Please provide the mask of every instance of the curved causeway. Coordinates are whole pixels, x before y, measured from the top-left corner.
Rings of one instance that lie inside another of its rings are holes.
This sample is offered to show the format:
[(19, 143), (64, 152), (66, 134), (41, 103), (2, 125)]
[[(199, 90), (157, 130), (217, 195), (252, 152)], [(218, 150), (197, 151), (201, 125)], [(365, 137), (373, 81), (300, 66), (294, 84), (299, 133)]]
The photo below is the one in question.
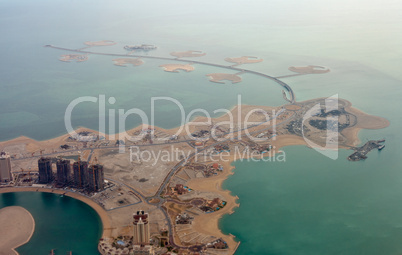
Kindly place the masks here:
[(49, 47), (55, 49), (68, 51), (82, 53), (86, 54), (103, 55), (110, 56), (127, 57), (144, 58), (164, 60), (175, 61), (190, 63), (194, 63), (204, 65), (213, 66), (226, 69), (235, 70), (244, 73), (249, 73), (261, 76), (271, 80), (275, 82), (284, 88), (288, 92), (290, 97), (288, 100), (286, 97), (284, 98), (292, 104), (296, 103), (296, 98), (294, 93), (292, 89), (289, 85), (282, 81), (277, 78), (268, 75), (263, 73), (246, 69), (236, 67), (217, 64), (194, 60), (189, 60), (177, 58), (162, 57), (154, 56), (149, 56), (139, 55), (129, 54), (131, 55), (126, 54), (108, 53), (95, 52), (79, 49), (72, 49), (54, 46), (52, 45), (46, 45), (43, 47)]

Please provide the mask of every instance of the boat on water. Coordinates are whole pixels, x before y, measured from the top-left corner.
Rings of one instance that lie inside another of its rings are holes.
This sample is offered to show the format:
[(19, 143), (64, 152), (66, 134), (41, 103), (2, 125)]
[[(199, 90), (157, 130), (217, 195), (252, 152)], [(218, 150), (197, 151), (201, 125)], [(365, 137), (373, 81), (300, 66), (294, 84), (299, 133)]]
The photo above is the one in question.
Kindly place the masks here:
[(55, 255), (54, 249), (52, 249), (49, 254), (50, 255)]
[(386, 145), (382, 145), (378, 147), (378, 150), (382, 150), (385, 146)]

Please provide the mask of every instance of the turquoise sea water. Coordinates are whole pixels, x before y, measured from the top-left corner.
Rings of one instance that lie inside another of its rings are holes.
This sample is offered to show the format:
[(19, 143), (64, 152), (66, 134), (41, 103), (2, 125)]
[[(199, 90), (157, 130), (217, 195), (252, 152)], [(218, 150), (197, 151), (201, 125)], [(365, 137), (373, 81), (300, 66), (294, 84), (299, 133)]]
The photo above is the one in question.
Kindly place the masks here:
[(97, 240), (101, 237), (102, 229), (102, 223), (97, 213), (91, 207), (80, 201), (66, 196), (62, 197), (56, 194), (36, 192), (18, 192), (14, 193), (8, 193), (0, 194), (0, 208), (17, 205), (25, 208), (31, 213), (35, 221), (35, 231), (30, 241), (16, 250), (22, 255), (37, 255), (48, 254), (50, 250), (55, 249), (56, 254), (65, 254), (69, 251), (73, 251), (73, 254), (82, 255), (87, 255), (98, 254), (97, 249)]
[[(125, 52), (120, 48), (127, 44), (153, 43), (160, 47), (149, 55), (169, 56), (169, 51), (202, 50), (208, 54), (201, 59), (207, 62), (224, 63), (224, 57), (255, 56), (265, 59), (262, 63), (244, 67), (276, 76), (289, 74), (288, 66), (320, 65), (329, 67), (331, 72), (324, 75), (308, 75), (284, 79), (294, 90), (298, 101), (337, 94), (365, 112), (387, 118), (391, 123), (390, 127), (380, 130), (366, 130), (360, 133), (361, 140), (387, 138), (386, 147), (381, 153), (371, 152), (368, 159), (362, 162), (347, 162), (346, 157), (351, 151), (340, 150), (339, 160), (333, 161), (306, 147), (294, 146), (285, 148), (287, 163), (265, 163), (235, 162), (236, 172), (224, 185), (240, 198), (240, 205), (235, 214), (224, 217), (220, 224), (224, 232), (235, 234), (242, 244), (236, 254), (402, 254), (401, 214), (402, 188), (401, 160), (399, 151), (401, 122), (402, 42), (402, 4), (398, 1), (329, 0), (281, 1), (151, 1), (42, 1), (1, 1), (0, 6), (0, 53), (0, 141), (24, 135), (41, 140), (65, 134), (63, 119), (65, 109), (70, 101), (81, 96), (97, 96), (102, 93), (117, 100), (115, 105), (106, 105), (112, 109), (140, 108), (149, 114), (151, 96), (171, 96), (183, 104), (187, 113), (193, 109), (201, 107), (211, 111), (222, 107), (229, 109), (237, 102), (237, 95), (241, 93), (244, 104), (279, 105), (284, 104), (280, 87), (273, 83), (251, 75), (242, 75), (243, 83), (222, 85), (209, 82), (205, 74), (226, 71), (215, 68), (196, 65), (195, 72), (174, 74), (164, 72), (157, 66), (166, 62), (146, 59), (143, 66), (120, 68), (112, 65), (113, 57), (93, 56), (85, 63), (62, 63), (57, 58), (65, 52), (41, 47), (46, 44), (75, 48), (83, 47), (83, 41), (114, 40), (120, 44), (109, 48), (97, 47), (90, 50)], [(97, 128), (97, 106), (86, 102), (73, 112), (73, 125)], [(174, 105), (161, 103), (156, 110), (157, 125), (168, 128), (179, 125), (178, 112)], [(128, 119), (127, 127), (132, 127), (140, 123), (137, 118)]]

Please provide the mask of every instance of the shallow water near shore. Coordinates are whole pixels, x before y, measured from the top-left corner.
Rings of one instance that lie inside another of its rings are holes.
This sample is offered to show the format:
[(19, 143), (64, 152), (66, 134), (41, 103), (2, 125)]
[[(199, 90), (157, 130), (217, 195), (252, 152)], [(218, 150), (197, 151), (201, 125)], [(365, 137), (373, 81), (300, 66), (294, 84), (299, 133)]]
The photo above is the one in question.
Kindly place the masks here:
[[(352, 152), (341, 149), (338, 160), (333, 161), (304, 146), (286, 147), (287, 163), (235, 162), (235, 174), (224, 182), (224, 187), (239, 197), (240, 207), (231, 215), (224, 216), (220, 223), (223, 232), (234, 234), (241, 243), (236, 254), (299, 255), (363, 254), (370, 255), (402, 253), (402, 178), (400, 150), (402, 75), (400, 71), (402, 36), (402, 5), (397, 1), (272, 1), (268, 3), (239, 1), (204, 1), (188, 5), (188, 1), (180, 1), (175, 5), (170, 2), (158, 1), (154, 4), (133, 5), (131, 1), (101, 1), (97, 4), (74, 1), (21, 1), (24, 6), (11, 1), (1, 3), (0, 30), (5, 36), (0, 40), (1, 66), (0, 121), (0, 137), (1, 141), (25, 135), (42, 141), (66, 133), (63, 121), (64, 111), (71, 100), (81, 96), (96, 96), (103, 94), (117, 98), (116, 106), (106, 105), (113, 109), (139, 108), (149, 113), (151, 96), (170, 96), (182, 102), (187, 112), (200, 107), (211, 111), (222, 107), (229, 109), (237, 102), (237, 95), (241, 93), (244, 103), (256, 105), (280, 105), (284, 103), (280, 87), (274, 83), (248, 74), (242, 75), (243, 81), (237, 84), (217, 84), (209, 82), (205, 74), (227, 70), (197, 65), (194, 72), (175, 74), (163, 72), (158, 66), (167, 62), (144, 59), (144, 65), (136, 67), (113, 67), (112, 57), (90, 55), (89, 61), (81, 63), (64, 63), (57, 60), (60, 55), (69, 53), (41, 47), (47, 44), (79, 49), (84, 41), (115, 40), (120, 44), (110, 47), (93, 47), (92, 51), (125, 52), (120, 48), (127, 44), (153, 43), (160, 48), (147, 54), (167, 57), (171, 51), (202, 50), (208, 54), (198, 60), (223, 64), (225, 57), (254, 56), (263, 58), (264, 62), (243, 67), (276, 76), (291, 74), (288, 66), (321, 65), (331, 69), (330, 73), (322, 75), (307, 75), (282, 79), (294, 89), (298, 101), (337, 94), (365, 112), (387, 118), (391, 123), (390, 127), (380, 130), (365, 130), (359, 135), (362, 142), (372, 139), (386, 139), (386, 147), (382, 152), (372, 151), (366, 161), (350, 162), (345, 158)], [(50, 194), (28, 193), (0, 194), (0, 206), (19, 205), (29, 210), (38, 224), (35, 234), (29, 243), (18, 249), (21, 254), (44, 254), (54, 247), (62, 254), (74, 245), (85, 254), (97, 254), (96, 244), (101, 232), (101, 220), (91, 208), (74, 199)], [(81, 106), (73, 113), (73, 125), (97, 129), (97, 105), (87, 103)], [(157, 124), (166, 128), (177, 127), (179, 118), (175, 105), (163, 105), (157, 109)], [(84, 242), (67, 243), (63, 237), (71, 235), (72, 241), (79, 230), (89, 234)], [(139, 119), (128, 119), (127, 127), (138, 125)], [(52, 229), (40, 228), (49, 220), (53, 220)], [(57, 218), (53, 218), (52, 210), (58, 211)]]
[(97, 213), (90, 207), (81, 201), (65, 196), (61, 197), (60, 195), (56, 194), (37, 192), (15, 192), (13, 193), (6, 193), (0, 194), (0, 208), (16, 205), (20, 206), (28, 210), (32, 215), (35, 221), (35, 231), (32, 237), (28, 243), (16, 249), (20, 255), (37, 255), (48, 254), (51, 249), (55, 249), (56, 254), (65, 254), (69, 251), (73, 251), (73, 255), (94, 255), (99, 254), (97, 250), (97, 243), (102, 233), (102, 223)]

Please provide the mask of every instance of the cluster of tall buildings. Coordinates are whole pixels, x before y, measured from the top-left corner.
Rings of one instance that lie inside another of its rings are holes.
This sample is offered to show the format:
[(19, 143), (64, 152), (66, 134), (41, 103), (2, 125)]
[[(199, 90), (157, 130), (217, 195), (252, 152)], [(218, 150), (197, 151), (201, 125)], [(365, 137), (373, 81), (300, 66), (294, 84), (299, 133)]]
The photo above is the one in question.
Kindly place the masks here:
[(133, 254), (136, 255), (154, 255), (154, 251), (152, 246), (150, 245), (150, 241), (149, 218), (149, 214), (144, 212), (145, 211), (137, 211), (133, 216), (134, 231), (133, 236)]
[(0, 152), (0, 182), (8, 182), (12, 181), (11, 166), (11, 160), (9, 154), (8, 154), (5, 152)]
[[(104, 175), (103, 166), (98, 164), (93, 165), (89, 165), (87, 161), (82, 161), (74, 162), (71, 166), (70, 160), (62, 159), (58, 159), (56, 162), (56, 166), (57, 170), (56, 175), (56, 181), (57, 185), (66, 186), (72, 183), (75, 187), (85, 189), (92, 192), (99, 191), (104, 189)], [(52, 166), (53, 162), (51, 158), (47, 158), (41, 157), (38, 162), (39, 174), (39, 183), (45, 184), (53, 182), (54, 178)]]

